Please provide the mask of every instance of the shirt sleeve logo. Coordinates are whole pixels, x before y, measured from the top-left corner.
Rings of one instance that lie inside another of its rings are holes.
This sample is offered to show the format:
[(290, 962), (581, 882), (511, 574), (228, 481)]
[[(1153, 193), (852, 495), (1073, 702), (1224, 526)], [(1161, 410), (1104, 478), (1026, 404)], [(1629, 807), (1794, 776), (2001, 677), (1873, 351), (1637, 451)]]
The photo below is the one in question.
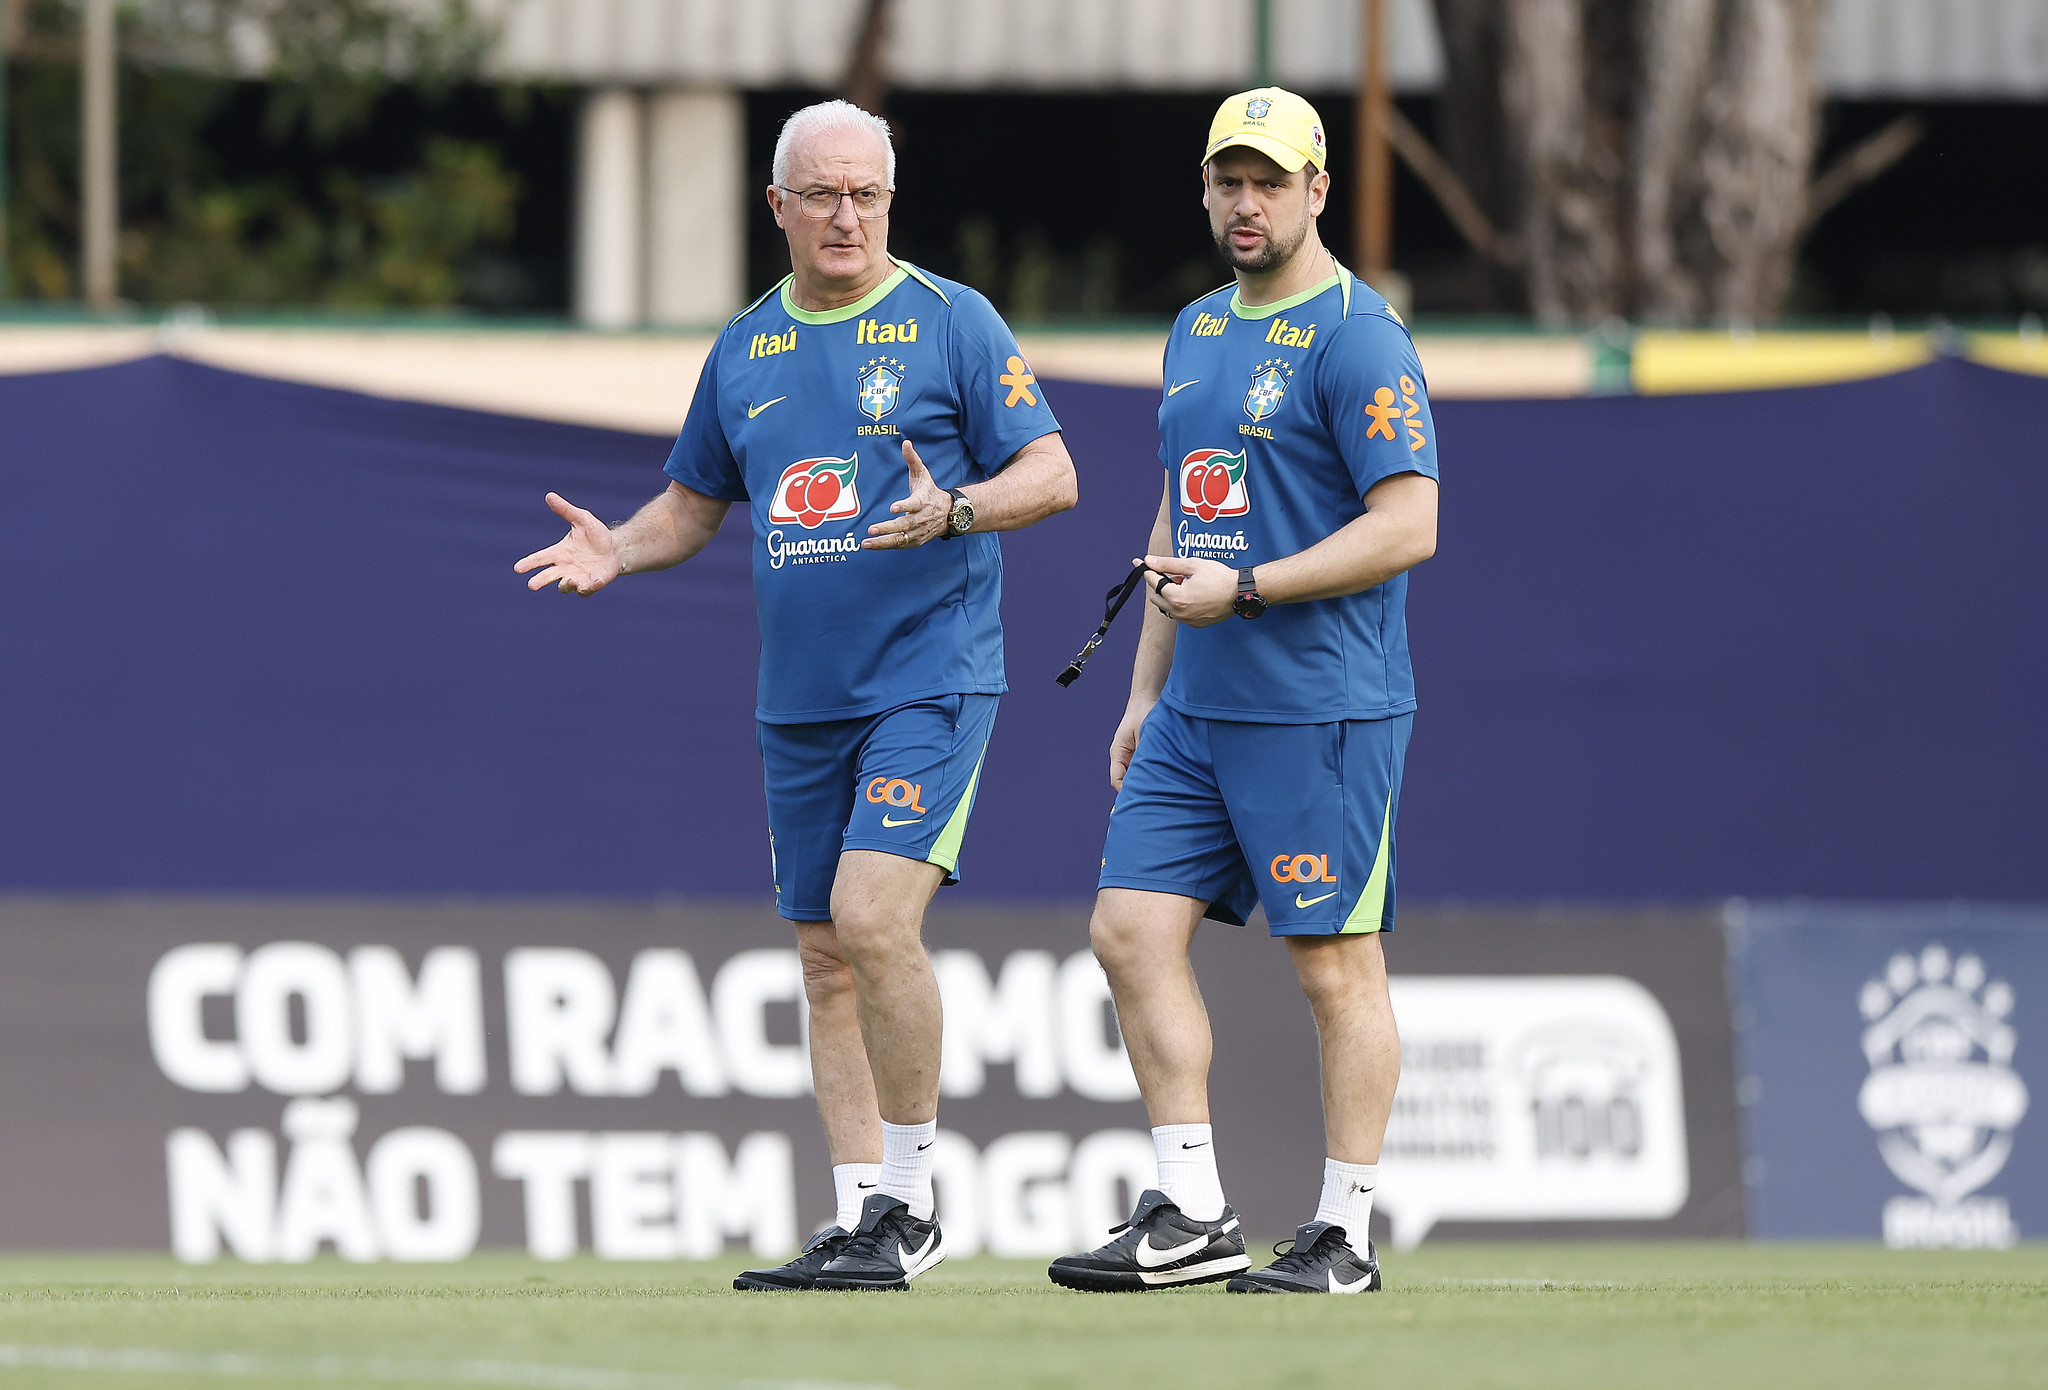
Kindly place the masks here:
[(1421, 427), (1420, 385), (1411, 377), (1403, 373), (1399, 378), (1400, 404), (1396, 404), (1394, 388), (1383, 386), (1376, 389), (1373, 401), (1363, 408), (1371, 422), (1364, 437), (1368, 440), (1381, 437), (1397, 443), (1401, 437), (1396, 424), (1405, 427), (1410, 452), (1420, 451), (1429, 442)]
[(1010, 389), (1005, 403), (1006, 407), (1016, 407), (1020, 402), (1036, 407), (1039, 399), (1030, 388), (1035, 384), (1036, 379), (1021, 356), (1012, 355), (1007, 358), (1007, 372), (997, 378), (999, 382)]
[(1184, 457), (1180, 470), (1181, 509), (1208, 523), (1222, 516), (1244, 515), (1249, 509), (1248, 492), (1245, 485), (1247, 454), (1244, 450), (1231, 454), (1219, 449), (1198, 449)]
[(858, 516), (862, 510), (857, 490), (857, 454), (846, 458), (811, 458), (790, 465), (781, 475), (769, 504), (768, 518), (771, 523), (799, 525), (812, 530), (827, 521), (842, 520)]
[(1244, 402), (1245, 413), (1255, 422), (1264, 420), (1277, 411), (1287, 390), (1292, 372), (1291, 364), (1281, 359), (1272, 359), (1254, 368), (1251, 384)]
[(864, 414), (877, 421), (892, 412), (898, 403), (904, 378), (904, 366), (899, 360), (878, 357), (870, 360), (863, 368), (858, 380), (858, 405)]

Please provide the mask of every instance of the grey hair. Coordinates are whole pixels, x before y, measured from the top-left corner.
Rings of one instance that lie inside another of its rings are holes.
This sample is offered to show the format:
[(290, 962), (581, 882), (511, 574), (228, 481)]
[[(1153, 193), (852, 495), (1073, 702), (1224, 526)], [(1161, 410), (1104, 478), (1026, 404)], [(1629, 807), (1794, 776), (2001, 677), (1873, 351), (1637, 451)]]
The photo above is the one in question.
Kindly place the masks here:
[(792, 152), (800, 142), (820, 133), (845, 130), (870, 131), (880, 137), (887, 152), (887, 185), (894, 187), (896, 171), (896, 155), (889, 125), (886, 120), (844, 100), (834, 99), (802, 108), (788, 117), (778, 135), (772, 159), (772, 180), (779, 186), (786, 186)]

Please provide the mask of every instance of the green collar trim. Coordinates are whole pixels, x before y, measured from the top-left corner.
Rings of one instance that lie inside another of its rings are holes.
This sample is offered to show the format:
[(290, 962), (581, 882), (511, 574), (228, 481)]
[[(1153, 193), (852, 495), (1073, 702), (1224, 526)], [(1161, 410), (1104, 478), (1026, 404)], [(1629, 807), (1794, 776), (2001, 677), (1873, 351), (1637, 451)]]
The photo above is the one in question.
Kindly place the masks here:
[(905, 272), (940, 298), (942, 302), (949, 306), (952, 302), (949, 295), (922, 270), (908, 262), (894, 261), (901, 271)]
[(908, 277), (908, 273), (899, 263), (892, 274), (856, 302), (839, 308), (820, 312), (805, 310), (795, 304), (789, 292), (794, 276), (786, 277), (778, 288), (781, 304), (785, 312), (800, 323), (822, 325), (842, 322), (869, 311)]
[(1328, 291), (1331, 287), (1341, 284), (1341, 276), (1333, 274), (1312, 287), (1280, 301), (1256, 306), (1246, 306), (1241, 299), (1241, 288), (1233, 290), (1229, 308), (1236, 317), (1249, 320), (1261, 320), (1295, 307)]

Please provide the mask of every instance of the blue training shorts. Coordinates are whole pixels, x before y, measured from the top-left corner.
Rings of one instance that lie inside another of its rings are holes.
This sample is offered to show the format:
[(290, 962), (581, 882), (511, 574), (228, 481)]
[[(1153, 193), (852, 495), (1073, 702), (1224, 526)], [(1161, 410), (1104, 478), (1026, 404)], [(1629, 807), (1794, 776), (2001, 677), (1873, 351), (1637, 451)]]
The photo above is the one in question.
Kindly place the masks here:
[(779, 915), (791, 921), (830, 921), (831, 892), (842, 850), (880, 851), (941, 866), (949, 884), (957, 881), (960, 849), (999, 700), (995, 696), (966, 694), (935, 697), (855, 719), (797, 724), (756, 724), (764, 764), (772, 859)]
[(1099, 886), (1169, 893), (1208, 902), (1207, 916), (1241, 926), (1257, 903), (1264, 904), (1274, 936), (1361, 933), (1393, 929), (1395, 902), (1394, 820), (1412, 716), (1306, 725), (1236, 722), (1190, 716), (1157, 703), (1142, 726), (1138, 747), (1112, 811)]

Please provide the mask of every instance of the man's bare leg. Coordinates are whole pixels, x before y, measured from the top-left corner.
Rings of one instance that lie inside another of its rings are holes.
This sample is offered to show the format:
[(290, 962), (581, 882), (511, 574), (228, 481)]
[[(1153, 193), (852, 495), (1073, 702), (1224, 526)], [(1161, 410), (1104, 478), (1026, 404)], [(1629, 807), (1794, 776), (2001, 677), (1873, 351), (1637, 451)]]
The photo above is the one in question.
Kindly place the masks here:
[[(935, 976), (920, 939), (923, 913), (942, 878), (938, 867), (876, 852), (843, 852), (833, 890), (832, 922), (796, 922), (809, 1020), (809, 1044), (814, 1090), (833, 1166), (838, 1227), (850, 1232), (859, 1227), (864, 1200), (878, 1191), (903, 1198), (917, 1217), (930, 1217), (929, 1152), (925, 1152), (921, 1184), (890, 1183), (889, 1173), (903, 1174), (903, 1127), (884, 1116), (923, 1115), (923, 1128), (910, 1136), (930, 1140), (936, 1108), (942, 1020)], [(777, 1269), (746, 1271), (735, 1280), (736, 1288), (806, 1288), (839, 1272), (835, 1246), (809, 1247), (799, 1259)]]
[(880, 1117), (874, 1084), (862, 1034), (853, 972), (839, 945), (836, 930), (831, 922), (800, 922), (796, 924), (809, 1014), (809, 1048), (816, 1099), (833, 1165), (881, 1163)]
[(854, 981), (859, 1022), (880, 1120), (894, 1125), (921, 1124), (935, 1119), (942, 1036), (941, 1006), (936, 977), (921, 937), (924, 912), (944, 878), (939, 866), (881, 852), (849, 850), (842, 853), (832, 896), (833, 927)]
[(1091, 942), (1111, 984), (1121, 1031), (1152, 1122), (1160, 1188), (1185, 1216), (1206, 1223), (1222, 1219), (1225, 1204), (1216, 1165), (1207, 1089), (1214, 1037), (1188, 953), (1206, 904), (1180, 895), (1116, 888), (1100, 889), (1091, 925)]
[(1342, 936), (1288, 937), (1287, 943), (1318, 1028), (1327, 1141), (1330, 1156), (1346, 1163), (1377, 1164), (1400, 1070), (1400, 1048), (1378, 933)]
[(1090, 927), (1091, 943), (1111, 985), (1119, 1026), (1153, 1126), (1209, 1123), (1207, 1081), (1214, 1047), (1210, 1023), (1189, 956), (1189, 946), (1206, 906), (1198, 900), (1162, 893), (1116, 888), (1100, 889)]
[[(852, 977), (861, 1040), (869, 1069), (881, 1143), (878, 1194), (903, 1202), (912, 1223), (933, 1218), (933, 1157), (942, 1037), (941, 1004), (934, 970), (921, 938), (923, 914), (944, 873), (935, 865), (881, 852), (849, 850), (842, 853), (832, 895), (832, 914), (838, 947)], [(859, 1271), (836, 1260), (820, 1275), (821, 1287), (853, 1287), (875, 1278), (894, 1287), (942, 1256), (934, 1228), (919, 1228), (923, 1260), (913, 1269), (908, 1245), (895, 1247), (903, 1262), (849, 1254)]]
[(1288, 937), (1287, 944), (1318, 1029), (1328, 1157), (1315, 1220), (1343, 1227), (1354, 1250), (1363, 1256), (1382, 1143), (1400, 1070), (1400, 1045), (1388, 988), (1384, 956), (1378, 933), (1342, 936)]

